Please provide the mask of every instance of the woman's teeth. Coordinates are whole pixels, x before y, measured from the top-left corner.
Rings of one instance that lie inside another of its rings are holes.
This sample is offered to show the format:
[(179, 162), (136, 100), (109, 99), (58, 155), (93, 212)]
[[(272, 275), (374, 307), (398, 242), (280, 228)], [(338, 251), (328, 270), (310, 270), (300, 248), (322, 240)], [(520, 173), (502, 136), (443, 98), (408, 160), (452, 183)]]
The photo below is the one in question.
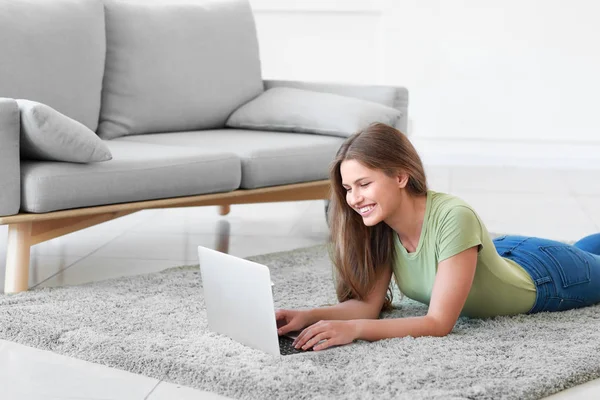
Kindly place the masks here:
[(374, 206), (372, 205), (370, 206), (366, 206), (359, 209), (360, 213), (364, 213), (363, 214), (368, 212), (374, 208)]

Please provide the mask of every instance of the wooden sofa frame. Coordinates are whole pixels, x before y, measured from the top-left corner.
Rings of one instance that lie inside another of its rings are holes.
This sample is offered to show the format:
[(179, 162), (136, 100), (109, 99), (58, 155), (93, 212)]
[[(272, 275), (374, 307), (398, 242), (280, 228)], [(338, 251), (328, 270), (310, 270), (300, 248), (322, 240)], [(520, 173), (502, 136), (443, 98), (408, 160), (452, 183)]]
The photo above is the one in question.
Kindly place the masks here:
[(231, 204), (240, 204), (329, 199), (330, 185), (328, 180), (319, 181), (262, 188), (249, 190), (241, 189), (230, 192), (135, 202), (83, 208), (38, 214), (32, 213), (21, 213), (10, 216), (0, 217), (0, 225), (8, 225), (8, 236), (4, 293), (17, 293), (28, 290), (30, 262), (30, 246), (142, 210), (149, 209), (208, 206), (220, 206), (220, 215), (229, 214)]

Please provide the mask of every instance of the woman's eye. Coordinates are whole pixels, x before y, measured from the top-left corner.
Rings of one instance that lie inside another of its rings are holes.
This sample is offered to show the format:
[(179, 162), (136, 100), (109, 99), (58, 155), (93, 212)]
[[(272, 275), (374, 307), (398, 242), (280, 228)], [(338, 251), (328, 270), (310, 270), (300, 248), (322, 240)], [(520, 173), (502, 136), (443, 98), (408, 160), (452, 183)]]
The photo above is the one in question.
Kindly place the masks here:
[(370, 183), (371, 182), (367, 183), (361, 184), (361, 187), (367, 187)]

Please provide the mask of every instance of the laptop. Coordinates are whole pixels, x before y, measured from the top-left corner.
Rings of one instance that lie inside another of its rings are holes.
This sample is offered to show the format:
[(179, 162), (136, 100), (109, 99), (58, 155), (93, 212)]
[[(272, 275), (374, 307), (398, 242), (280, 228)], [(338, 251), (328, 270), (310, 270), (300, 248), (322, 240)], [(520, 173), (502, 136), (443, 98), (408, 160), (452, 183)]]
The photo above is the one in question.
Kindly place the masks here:
[(304, 350), (295, 349), (292, 345), (293, 341), (299, 332), (278, 336), (273, 297), (273, 283), (271, 282), (269, 268), (266, 266), (207, 248), (199, 246), (198, 253), (209, 329), (214, 332), (225, 335), (240, 343), (275, 356), (304, 353)]

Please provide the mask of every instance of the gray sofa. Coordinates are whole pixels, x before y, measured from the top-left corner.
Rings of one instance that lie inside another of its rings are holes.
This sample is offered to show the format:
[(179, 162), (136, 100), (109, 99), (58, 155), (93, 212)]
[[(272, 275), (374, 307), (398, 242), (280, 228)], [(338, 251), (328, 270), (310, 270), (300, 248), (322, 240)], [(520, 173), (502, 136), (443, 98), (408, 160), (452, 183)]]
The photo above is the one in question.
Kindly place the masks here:
[[(261, 74), (258, 44), (251, 8), (246, 2), (220, 2), (209, 8), (204, 1), (196, 4), (191, 0), (177, 7), (155, 1), (141, 2), (109, 0), (35, 0), (24, 2), (0, 0), (0, 220), (0, 224), (9, 226), (5, 293), (26, 290), (31, 245), (146, 208), (219, 205), (226, 214), (230, 205), (248, 202), (326, 199), (328, 165), (344, 137), (286, 131), (228, 128), (225, 123), (232, 112), (271, 88), (286, 87), (340, 95), (381, 104), (402, 111), (395, 125), (402, 131), (406, 129), (408, 93), (405, 88), (393, 87), (264, 80)], [(34, 159), (22, 154), (19, 104), (16, 99), (27, 99), (45, 104), (97, 133), (112, 154), (112, 159), (102, 162), (81, 163)]]

